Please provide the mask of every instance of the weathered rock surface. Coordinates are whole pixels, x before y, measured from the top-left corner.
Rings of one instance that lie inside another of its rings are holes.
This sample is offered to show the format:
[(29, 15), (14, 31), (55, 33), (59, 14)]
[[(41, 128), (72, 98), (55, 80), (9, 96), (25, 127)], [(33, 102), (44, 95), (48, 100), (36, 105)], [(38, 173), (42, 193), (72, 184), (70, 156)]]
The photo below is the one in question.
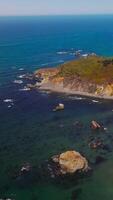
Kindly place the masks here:
[(36, 78), (42, 78), (44, 81), (45, 82), (49, 80), (49, 78), (50, 80), (52, 76), (53, 77), (59, 72), (59, 68), (48, 68), (44, 69), (40, 69), (36, 71), (34, 75), (35, 75)]
[(70, 173), (70, 174), (74, 173), (78, 171), (87, 171), (89, 167), (88, 166), (88, 162), (85, 157), (82, 156), (79, 152), (73, 151), (68, 151), (66, 152), (65, 152), (59, 155), (55, 156), (52, 158), (53, 162), (58, 164), (59, 165), (59, 169), (61, 174), (66, 174)]

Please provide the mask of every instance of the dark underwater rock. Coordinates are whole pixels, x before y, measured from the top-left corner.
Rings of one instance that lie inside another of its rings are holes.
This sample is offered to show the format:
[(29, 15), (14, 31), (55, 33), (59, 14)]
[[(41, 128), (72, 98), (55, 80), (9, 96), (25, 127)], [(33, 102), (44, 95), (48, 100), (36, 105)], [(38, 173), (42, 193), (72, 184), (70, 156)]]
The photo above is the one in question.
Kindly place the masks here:
[(100, 164), (105, 161), (106, 161), (106, 158), (99, 155), (99, 156), (96, 157), (95, 162), (96, 166), (98, 164)]
[(89, 142), (89, 144), (88, 144), (91, 149), (96, 149), (103, 148), (103, 146), (104, 146), (102, 141), (100, 140), (91, 140), (93, 141)]
[(81, 188), (77, 188), (79, 189), (74, 189), (76, 190), (72, 191), (71, 200), (77, 200), (82, 191), (82, 189)]
[(78, 129), (82, 129), (84, 126), (82, 122), (80, 121), (76, 121), (72, 124)]
[(110, 147), (107, 143), (105, 146), (104, 144), (102, 149), (108, 152), (112, 152), (111, 148)]
[(39, 172), (38, 167), (33, 167), (29, 164), (27, 164), (29, 163), (25, 164), (21, 167), (19, 168), (21, 169), (15, 169), (12, 173), (12, 177), (14, 181), (14, 183), (20, 187), (27, 187), (34, 184), (39, 182), (40, 178), (40, 176)]

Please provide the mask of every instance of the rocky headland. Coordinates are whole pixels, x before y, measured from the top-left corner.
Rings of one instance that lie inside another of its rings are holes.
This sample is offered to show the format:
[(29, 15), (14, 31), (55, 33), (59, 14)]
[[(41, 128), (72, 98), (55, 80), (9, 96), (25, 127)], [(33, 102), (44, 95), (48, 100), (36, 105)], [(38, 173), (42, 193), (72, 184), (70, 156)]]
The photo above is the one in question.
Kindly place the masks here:
[(95, 55), (95, 56), (90, 55), (90, 56), (76, 60), (65, 63), (57, 67), (53, 68), (49, 68), (41, 69), (37, 70), (34, 74), (34, 76), (37, 80), (35, 85), (32, 87), (38, 88), (44, 90), (48, 90), (57, 92), (61, 92), (71, 94), (76, 94), (80, 95), (91, 96), (100, 98), (104, 98), (113, 99), (113, 59), (111, 58), (100, 57)]

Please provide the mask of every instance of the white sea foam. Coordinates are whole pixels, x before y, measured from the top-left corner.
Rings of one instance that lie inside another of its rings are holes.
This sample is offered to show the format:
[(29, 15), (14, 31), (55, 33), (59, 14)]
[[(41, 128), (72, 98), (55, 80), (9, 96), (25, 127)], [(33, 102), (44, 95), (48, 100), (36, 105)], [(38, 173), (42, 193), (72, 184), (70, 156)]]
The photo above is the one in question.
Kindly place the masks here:
[(4, 99), (3, 102), (8, 103), (13, 103), (15, 101), (12, 99)]
[(17, 84), (22, 84), (24, 82), (21, 80), (14, 80), (13, 82)]
[(96, 103), (100, 102), (97, 100), (92, 100), (92, 102)]
[(69, 99), (74, 100), (84, 100), (86, 98), (82, 97), (72, 96), (69, 96)]
[(88, 54), (82, 54), (82, 57), (87, 58), (88, 56)]
[(19, 91), (30, 91), (30, 88), (26, 87), (19, 89)]
[(11, 108), (12, 106), (13, 105), (8, 105), (8, 108)]
[(19, 71), (23, 71), (25, 69), (23, 68), (19, 68)]
[(17, 77), (21, 79), (25, 78), (25, 74), (21, 75), (20, 75)]
[(60, 55), (61, 55), (69, 53), (65, 51), (60, 51), (56, 53)]

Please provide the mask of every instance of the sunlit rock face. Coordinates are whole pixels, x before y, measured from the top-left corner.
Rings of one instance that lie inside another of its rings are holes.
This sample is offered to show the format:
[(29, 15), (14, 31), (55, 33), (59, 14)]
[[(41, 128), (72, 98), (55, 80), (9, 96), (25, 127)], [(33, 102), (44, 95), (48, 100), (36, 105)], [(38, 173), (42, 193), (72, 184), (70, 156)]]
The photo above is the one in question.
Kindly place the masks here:
[(47, 80), (51, 79), (51, 77), (54, 77), (57, 73), (58, 75), (59, 69), (60, 68), (47, 68), (43, 69), (40, 69), (35, 72), (35, 76), (38, 77), (42, 77), (44, 80), (49, 81)]
[(88, 169), (88, 162), (85, 157), (82, 156), (79, 152), (73, 151), (69, 151), (65, 152), (59, 155), (60, 156), (56, 155), (58, 156), (53, 157), (53, 161), (59, 164), (61, 174), (74, 173), (79, 170), (82, 171), (87, 171)]
[(53, 68), (38, 69), (34, 74), (34, 78), (40, 79), (41, 77), (41, 81), (40, 85), (38, 84), (34, 85), (37, 87), (37, 85), (41, 89), (51, 90), (51, 91), (67, 93), (78, 94), (89, 96), (93, 96), (101, 98), (113, 98), (113, 59), (101, 57), (95, 55), (91, 55), (86, 58), (82, 58), (65, 63), (57, 67)]
[(100, 86), (98, 84), (95, 92), (96, 95), (100, 95), (113, 96), (113, 84), (111, 84), (107, 83), (109, 84), (104, 84)]

